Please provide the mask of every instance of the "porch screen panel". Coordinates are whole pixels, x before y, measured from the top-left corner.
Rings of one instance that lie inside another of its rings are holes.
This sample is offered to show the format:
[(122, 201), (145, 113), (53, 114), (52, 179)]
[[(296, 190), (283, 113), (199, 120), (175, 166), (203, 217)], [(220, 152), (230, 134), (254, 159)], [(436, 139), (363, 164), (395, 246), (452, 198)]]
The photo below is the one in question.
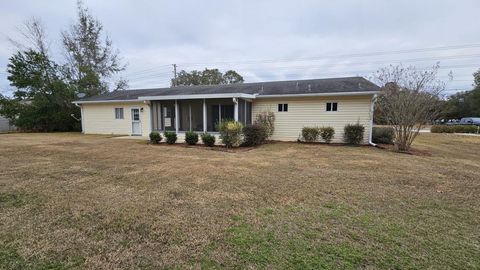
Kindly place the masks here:
[(252, 102), (246, 101), (246, 125), (248, 125), (252, 124)]
[(216, 128), (216, 124), (223, 120), (228, 119), (234, 119), (234, 104), (232, 99), (210, 99), (206, 100), (207, 110), (207, 131), (214, 132), (218, 131)]
[(238, 102), (238, 121), (242, 123), (244, 125), (246, 125), (245, 119), (246, 119), (245, 115), (246, 109), (245, 111), (246, 104), (244, 100), (243, 99), (239, 99)]
[(176, 129), (175, 126), (175, 105), (174, 101), (164, 101), (166, 102), (162, 102), (162, 107), (161, 105), (162, 111), (161, 110), (162, 115), (162, 124), (163, 130), (173, 131)]
[(203, 131), (203, 100), (192, 100), (191, 103), (191, 130), (194, 131)]
[(189, 131), (190, 129), (190, 102), (186, 100), (179, 100), (177, 101), (179, 112), (179, 131)]
[(153, 126), (153, 130), (162, 130), (161, 119), (161, 104), (158, 102), (152, 102), (152, 108)]

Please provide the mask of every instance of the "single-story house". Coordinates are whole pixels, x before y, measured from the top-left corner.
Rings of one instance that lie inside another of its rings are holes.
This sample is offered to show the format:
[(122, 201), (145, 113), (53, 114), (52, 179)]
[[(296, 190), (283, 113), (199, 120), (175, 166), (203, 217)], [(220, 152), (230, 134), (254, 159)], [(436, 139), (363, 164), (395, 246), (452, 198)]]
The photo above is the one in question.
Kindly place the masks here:
[(147, 137), (151, 131), (176, 131), (181, 140), (185, 131), (207, 132), (216, 134), (216, 123), (225, 119), (234, 119), (246, 125), (251, 124), (259, 112), (270, 111), (275, 113), (275, 129), (272, 140), (297, 141), (303, 127), (330, 126), (335, 129), (334, 142), (342, 142), (344, 125), (358, 123), (365, 125), (364, 143), (368, 144), (371, 133), (374, 95), (380, 90), (378, 86), (362, 77), (340, 78), (264, 82), (221, 85), (182, 86), (162, 88), (116, 91), (74, 101), (81, 108), (82, 130), (85, 134), (115, 134)]

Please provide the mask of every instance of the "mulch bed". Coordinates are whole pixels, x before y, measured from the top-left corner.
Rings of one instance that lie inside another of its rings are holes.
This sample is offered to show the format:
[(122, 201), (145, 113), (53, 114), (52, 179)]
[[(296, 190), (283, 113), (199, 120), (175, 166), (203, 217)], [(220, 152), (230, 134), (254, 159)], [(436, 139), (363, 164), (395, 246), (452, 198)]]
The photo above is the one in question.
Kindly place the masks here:
[(148, 143), (148, 144), (156, 146), (172, 147), (193, 148), (199, 149), (208, 150), (218, 151), (231, 153), (244, 152), (249, 151), (258, 147), (259, 146), (252, 147), (248, 147), (242, 146), (235, 148), (226, 148), (225, 146), (221, 145), (215, 145), (211, 147), (207, 146), (203, 144), (189, 145), (184, 143), (180, 143), (170, 144), (163, 142), (158, 143), (160, 144), (153, 144), (149, 142)]
[[(399, 153), (411, 155), (420, 156), (432, 156), (432, 154), (430, 151), (417, 149), (415, 148), (410, 148), (410, 151), (406, 152), (396, 152)], [(377, 144), (377, 148), (378, 148), (389, 151), (395, 152), (394, 149), (394, 145), (386, 144)]]

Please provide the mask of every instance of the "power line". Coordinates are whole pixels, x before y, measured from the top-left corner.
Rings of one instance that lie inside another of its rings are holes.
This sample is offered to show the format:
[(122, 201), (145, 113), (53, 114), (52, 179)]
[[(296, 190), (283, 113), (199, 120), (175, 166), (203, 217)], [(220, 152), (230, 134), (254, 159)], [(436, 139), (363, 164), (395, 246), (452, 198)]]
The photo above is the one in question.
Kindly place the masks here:
[[(214, 64), (225, 63), (229, 64), (236, 63), (234, 64), (243, 63), (250, 63), (273, 62), (286, 62), (316, 60), (321, 60), (327, 58), (347, 58), (358, 57), (373, 56), (393, 54), (413, 53), (418, 52), (424, 52), (444, 50), (460, 49), (475, 48), (480, 48), (480, 44), (463, 44), (465, 45), (460, 45), (446, 46), (425, 48), (413, 49), (400, 50), (386, 51), (381, 51), (365, 53), (340, 54), (334, 55), (326, 55), (304, 58), (292, 58), (276, 59), (256, 60), (234, 61), (226, 61), (212, 62), (208, 64)], [(201, 62), (193, 63), (183, 62), (182, 65), (197, 64), (206, 64), (206, 62)]]

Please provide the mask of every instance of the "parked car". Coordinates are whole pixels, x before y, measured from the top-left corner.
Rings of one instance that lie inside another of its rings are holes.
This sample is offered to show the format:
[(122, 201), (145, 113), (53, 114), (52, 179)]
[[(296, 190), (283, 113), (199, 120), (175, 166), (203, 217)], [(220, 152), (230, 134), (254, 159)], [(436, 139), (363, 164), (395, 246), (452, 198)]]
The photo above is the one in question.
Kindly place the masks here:
[(480, 126), (480, 117), (465, 117), (467, 118), (463, 118), (459, 121), (451, 124), (456, 125), (475, 125)]

